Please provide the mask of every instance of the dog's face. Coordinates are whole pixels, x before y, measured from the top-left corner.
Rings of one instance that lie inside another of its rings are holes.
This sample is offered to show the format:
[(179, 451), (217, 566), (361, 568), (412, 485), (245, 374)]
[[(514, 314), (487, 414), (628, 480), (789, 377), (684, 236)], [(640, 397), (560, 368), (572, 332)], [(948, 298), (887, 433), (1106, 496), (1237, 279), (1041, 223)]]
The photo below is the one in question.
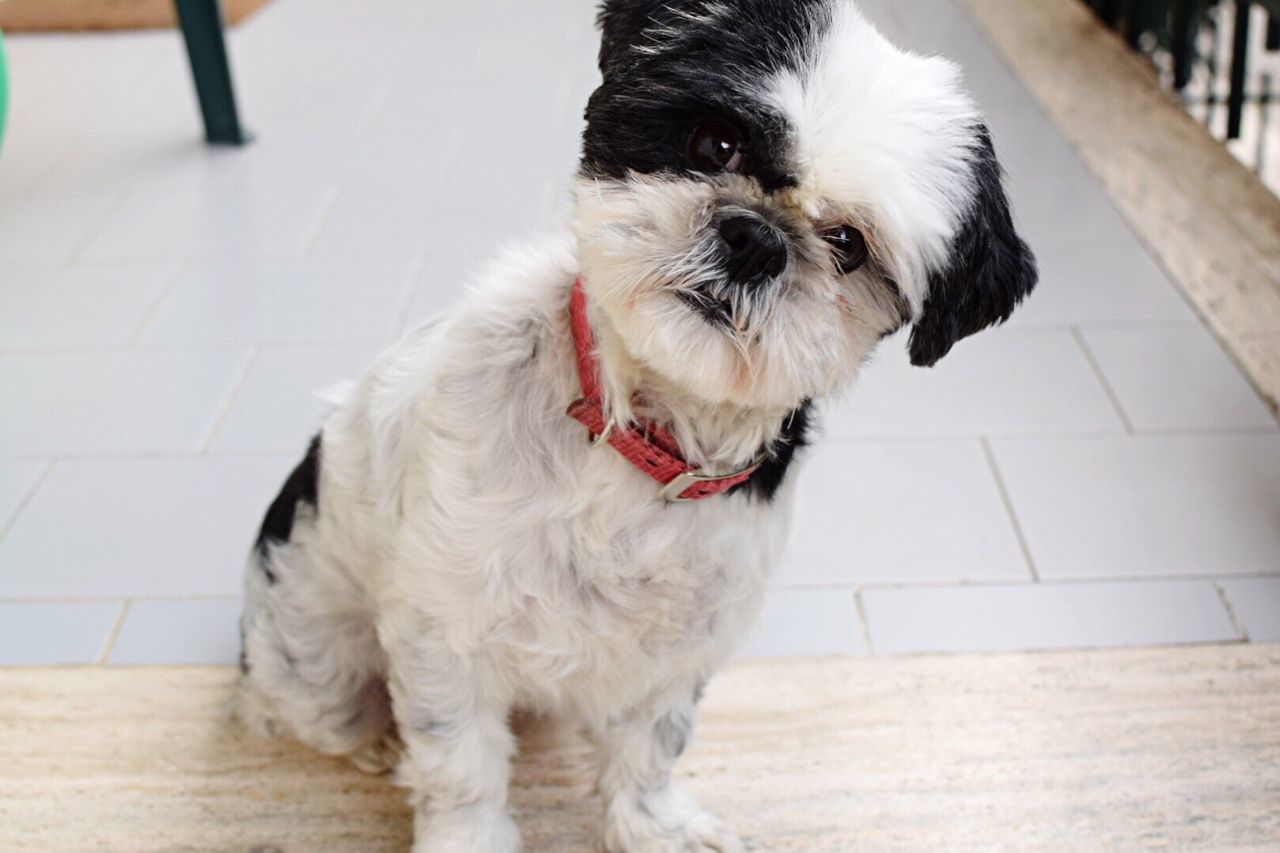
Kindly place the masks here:
[(591, 96), (573, 219), (589, 296), (605, 311), (632, 359), (707, 401), (787, 408), (850, 383), (866, 356), (882, 338), (911, 322), (911, 360), (931, 366), (961, 338), (1005, 319), (1036, 282), (1035, 262), (1013, 228), (988, 132), (950, 62), (902, 53), (885, 41), (848, 0), (606, 0), (601, 13), (603, 85)]

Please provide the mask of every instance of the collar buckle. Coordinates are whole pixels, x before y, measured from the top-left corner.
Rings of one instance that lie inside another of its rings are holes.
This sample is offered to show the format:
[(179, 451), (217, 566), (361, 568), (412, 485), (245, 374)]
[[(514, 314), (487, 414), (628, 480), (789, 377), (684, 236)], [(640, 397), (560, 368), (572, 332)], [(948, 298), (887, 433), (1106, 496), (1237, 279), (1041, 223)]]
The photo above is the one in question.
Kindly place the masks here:
[(763, 454), (747, 467), (732, 473), (721, 475), (707, 475), (696, 469), (679, 474), (658, 492), (658, 499), (666, 503), (687, 503), (699, 500), (697, 497), (687, 498), (683, 496), (689, 489), (701, 484), (732, 480), (744, 481), (757, 471), (765, 462)]

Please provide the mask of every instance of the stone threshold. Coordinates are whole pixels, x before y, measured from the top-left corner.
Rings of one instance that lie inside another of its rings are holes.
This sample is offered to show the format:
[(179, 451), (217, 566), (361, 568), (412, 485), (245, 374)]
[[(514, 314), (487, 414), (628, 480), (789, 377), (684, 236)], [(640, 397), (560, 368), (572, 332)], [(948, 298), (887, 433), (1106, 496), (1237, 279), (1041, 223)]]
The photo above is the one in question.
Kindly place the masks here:
[[(745, 662), (711, 680), (694, 744), (677, 767), (684, 784), (759, 851), (1038, 849), (1261, 849), (1280, 837), (1280, 646), (1228, 645), (1098, 651)], [(228, 722), (223, 711), (237, 675), (233, 668), (76, 668), (0, 669), (0, 847), (43, 851), (230, 850), (407, 851), (412, 823), (405, 796), (387, 777), (367, 777), (346, 763), (288, 744), (255, 740)], [(511, 798), (529, 851), (592, 851), (599, 806), (593, 795), (591, 751), (580, 739), (545, 722), (524, 721)]]

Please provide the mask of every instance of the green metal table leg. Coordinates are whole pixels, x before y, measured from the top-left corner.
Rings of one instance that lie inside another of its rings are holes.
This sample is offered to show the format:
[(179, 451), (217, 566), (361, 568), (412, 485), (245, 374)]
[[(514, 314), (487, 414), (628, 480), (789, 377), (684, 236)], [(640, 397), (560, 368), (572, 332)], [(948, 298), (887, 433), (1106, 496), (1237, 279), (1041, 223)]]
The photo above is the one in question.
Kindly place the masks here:
[(205, 126), (207, 142), (214, 144), (243, 145), (251, 140), (241, 125), (237, 109), (223, 30), (223, 23), (218, 0), (174, 0), (186, 44)]

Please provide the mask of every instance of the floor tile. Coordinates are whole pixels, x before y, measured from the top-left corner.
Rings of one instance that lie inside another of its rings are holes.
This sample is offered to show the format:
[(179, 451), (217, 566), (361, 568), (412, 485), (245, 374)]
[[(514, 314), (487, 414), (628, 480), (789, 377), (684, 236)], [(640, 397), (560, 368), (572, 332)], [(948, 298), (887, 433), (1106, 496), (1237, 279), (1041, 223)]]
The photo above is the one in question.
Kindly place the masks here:
[(1088, 578), (1266, 573), (1280, 570), (1280, 528), (1275, 513), (1280, 504), (1280, 436), (1265, 435), (1107, 438), (993, 441), (993, 451), (1036, 566), (1043, 578)]
[(340, 149), (336, 173), (344, 186), (363, 185), (402, 187), (414, 186), (427, 197), (435, 197), (440, 187), (450, 182), (460, 170), (457, 163), (464, 144), (464, 127), (469, 127), (472, 122), (451, 120), (437, 116), (431, 101), (425, 98), (421, 104), (375, 115), (364, 129)]
[(0, 603), (0, 666), (40, 666), (96, 663), (108, 639), (120, 611), (121, 603), (114, 602), (94, 603)]
[[(134, 31), (125, 36), (62, 32), (58, 33), (8, 33), (5, 38), (15, 92), (32, 88), (45, 99), (60, 91), (70, 103), (82, 93), (67, 83), (93, 83), (110, 77), (112, 82), (123, 80), (133, 83), (156, 63), (162, 44), (174, 40), (169, 33)], [(77, 59), (85, 60), (87, 67), (79, 67)]]
[(328, 122), (314, 117), (309, 126), (286, 119), (255, 120), (253, 133), (262, 135), (251, 145), (239, 152), (231, 183), (275, 182), (305, 186), (323, 186), (338, 185), (348, 166), (353, 132), (350, 128), (331, 129), (322, 125), (342, 123), (337, 116)]
[(903, 334), (888, 339), (850, 392), (825, 420), (826, 431), (833, 436), (960, 436), (1123, 432), (1124, 425), (1076, 340), (1068, 330), (988, 330), (962, 342), (932, 370), (910, 365)]
[(1238, 619), (1242, 622), (1250, 640), (1254, 642), (1280, 643), (1280, 577), (1267, 578), (1224, 580), (1220, 583)]
[(0, 461), (0, 535), (5, 530), (23, 502), (40, 479), (46, 467), (49, 463), (45, 461)]
[(1113, 235), (1110, 239), (1082, 244), (1056, 239), (1032, 242), (1040, 268), (1041, 280), (1033, 294), (1011, 319), (1011, 326), (1158, 323), (1196, 325), (1195, 315), (1145, 250), (1132, 237)]
[(1005, 171), (1005, 187), (1013, 206), (1016, 222), (1020, 223), (1023, 203), (1032, 204), (1037, 195), (1027, 192), (1030, 186), (1052, 186), (1067, 193), (1073, 180), (1081, 182), (1076, 191), (1084, 193), (1091, 203), (1107, 204), (1099, 185), (1089, 177), (1087, 171), (1071, 147), (1045, 114), (1033, 95), (997, 61), (989, 60), (975, 65), (972, 61), (965, 64), (966, 83), (975, 88), (973, 93), (988, 123), (997, 157)]
[[(428, 77), (421, 70), (428, 51), (432, 64), (452, 61), (455, 75), (468, 70), (461, 57), (476, 50), (474, 45), (462, 40), (416, 34), (396, 39), (359, 40), (332, 32), (328, 36), (292, 39), (288, 50), (280, 50), (279, 35), (264, 34), (257, 26), (238, 28), (231, 36), (236, 56), (237, 87), (242, 94), (244, 110), (255, 131), (255, 143), (295, 129), (340, 131), (360, 129), (371, 108), (385, 100), (388, 88), (399, 79), (416, 76), (411, 69), (411, 50), (418, 50), (418, 74)], [(361, 52), (361, 62), (352, 64), (353, 49)]]
[(873, 649), (878, 655), (941, 652), (1005, 652), (1050, 649), (1221, 642), (1237, 640), (1233, 625), (1212, 584), (1204, 580), (1190, 581), (880, 589), (865, 590), (862, 594)]
[(138, 258), (183, 258), (195, 256), (239, 256), (247, 254), (301, 254), (319, 223), (333, 191), (329, 187), (267, 182), (235, 182), (224, 185), (198, 185), (172, 190), (160, 185), (141, 188), (116, 212), (89, 243), (84, 256), (96, 260), (118, 260)]
[(0, 196), (10, 203), (17, 197), (28, 194), (44, 180), (67, 155), (69, 144), (66, 140), (52, 141), (37, 124), (24, 120), (15, 109), (7, 120), (3, 149), (0, 153)]
[(804, 657), (865, 654), (853, 592), (846, 590), (779, 590), (769, 591), (760, 622), (739, 654), (739, 658)]
[(1136, 238), (1092, 174), (1076, 158), (1055, 158), (1049, 171), (1035, 169), (1029, 150), (1026, 161), (1020, 161), (1015, 157), (1008, 158), (1011, 170), (1008, 175), (1007, 186), (1016, 225), (1020, 233), (1037, 252), (1050, 245), (1061, 244), (1083, 253), (1096, 246), (1119, 241), (1126, 244)]
[[(125, 195), (145, 187), (153, 192), (158, 189), (167, 195), (198, 191), (203, 186), (215, 186), (230, 181), (240, 165), (241, 149), (223, 146), (209, 146), (188, 127), (178, 126), (166, 132), (144, 131), (109, 131), (69, 138), (63, 157), (36, 186), (37, 193), (64, 193)], [(190, 93), (183, 91), (184, 109)]]
[(1227, 428), (1276, 428), (1277, 424), (1266, 405), (1207, 330), (1195, 325), (1176, 328), (1152, 329), (1086, 329), (1082, 335), (1128, 417), (1138, 430), (1159, 430)]
[[(471, 137), (482, 144), (491, 130), (508, 130), (498, 138), (509, 155), (515, 154), (525, 165), (537, 162), (525, 159), (524, 137), (534, 138), (586, 108), (586, 103), (570, 104), (562, 97), (570, 79), (596, 76), (597, 72), (590, 52), (568, 48), (557, 51), (546, 44), (530, 45), (499, 43), (491, 37), (480, 37), (474, 60), (467, 63), (471, 78), (469, 87), (450, 85), (443, 77), (457, 77), (458, 69), (437, 68), (421, 74), (406, 75), (391, 83), (369, 126), (380, 136), (390, 137), (407, 122), (417, 123), (430, 117), (437, 138), (450, 128), (466, 128)], [(487, 92), (486, 107), (478, 111), (474, 97), (476, 89)], [(429, 156), (438, 140), (419, 134)], [(512, 64), (520, 64), (521, 74), (511, 75)], [(518, 155), (511, 144), (518, 138)]]
[(977, 580), (1028, 580), (1029, 571), (983, 450), (977, 441), (866, 443), (826, 442), (815, 448), (799, 473), (798, 501), (789, 548), (777, 581), (782, 586)]
[[(971, 19), (951, 0), (912, 0), (911, 5), (905, 5), (899, 0), (858, 0), (857, 5), (885, 36), (900, 48), (919, 53), (944, 55), (961, 65), (967, 76), (969, 67), (975, 60), (990, 63), (994, 58)], [(973, 83), (966, 79), (966, 84), (972, 89)]]
[(0, 262), (56, 262), (70, 260), (122, 201), (118, 196), (62, 196), (40, 195), (10, 199), (0, 206)]
[(273, 260), (245, 258), (193, 265), (166, 297), (140, 339), (143, 346), (226, 344), (247, 345), (256, 342), (305, 342), (388, 341), (397, 328), (419, 270), (419, 260), (410, 256), (390, 257), (367, 256), (362, 258)]
[(446, 312), (461, 303), (468, 287), (476, 281), (483, 271), (487, 259), (473, 258), (451, 253), (437, 252), (429, 256), (415, 289), (401, 332), (408, 331)]
[(497, 206), (489, 196), (479, 197), (459, 192), (453, 199), (418, 187), (375, 186), (346, 187), (341, 190), (314, 244), (313, 254), (325, 258), (336, 254), (415, 253), (427, 250), (452, 252), (475, 258), (490, 257), (506, 247), (525, 242), (547, 227), (546, 215), (551, 205), (552, 182), (548, 177), (543, 190), (519, 196), (503, 198)]
[(192, 91), (189, 68), (181, 40), (168, 31), (105, 35), (80, 33), (38, 36), (33, 41), (33, 50), (14, 53), (15, 89), (26, 84), (19, 75), (42, 78), (44, 87), (42, 102), (33, 117), (43, 131), (55, 137), (123, 132), (165, 133), (184, 126), (198, 134), (198, 108)]
[(0, 597), (77, 596), (238, 595), (245, 562), (263, 514), (299, 456), (246, 458), (143, 459), (59, 462), (0, 546)]
[(151, 264), (91, 266), (71, 265), (13, 267), (0, 270), (0, 348), (79, 347), (128, 344), (165, 288), (174, 280), (179, 269), (176, 264)]
[[(357, 45), (382, 42), (388, 39), (410, 35), (422, 36), (426, 31), (424, 21), (442, 23), (453, 20), (458, 22), (456, 34), (474, 35), (480, 22), (487, 20), (486, 13), (492, 11), (494, 4), (481, 0), (464, 3), (433, 4), (396, 2), (364, 3), (360, 8), (361, 14), (350, 14), (350, 7), (332, 0), (312, 0), (304, 4), (271, 4), (241, 25), (240, 29), (275, 38), (277, 45), (281, 40), (333, 37), (336, 25), (343, 25), (341, 32)], [(424, 64), (430, 61), (429, 53), (420, 59)]]
[(243, 350), (224, 350), (166, 351), (7, 356), (0, 358), (0, 399), (5, 400), (6, 416), (0, 420), (0, 455), (107, 453), (197, 450), (247, 355)]
[(322, 393), (332, 391), (341, 384), (358, 380), (374, 361), (379, 349), (371, 346), (349, 347), (301, 347), (271, 348), (261, 352), (248, 373), (214, 439), (212, 449), (219, 451), (261, 451), (300, 452), (306, 447), (308, 439), (318, 431), (332, 404), (321, 398)]
[(118, 665), (233, 665), (237, 663), (240, 649), (239, 622), (241, 607), (239, 599), (222, 600), (176, 601), (132, 601), (107, 662)]

